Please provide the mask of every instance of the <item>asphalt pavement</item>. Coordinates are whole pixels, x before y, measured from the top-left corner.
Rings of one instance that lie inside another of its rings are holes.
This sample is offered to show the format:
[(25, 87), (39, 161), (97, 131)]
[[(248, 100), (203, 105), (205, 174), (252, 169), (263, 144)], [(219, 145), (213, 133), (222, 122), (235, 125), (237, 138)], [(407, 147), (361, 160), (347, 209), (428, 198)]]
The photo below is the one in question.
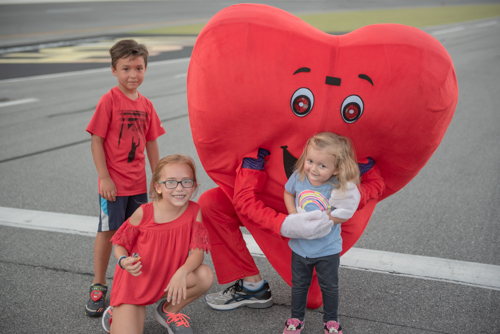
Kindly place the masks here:
[[(453, 119), (440, 147), (415, 179), (398, 193), (378, 204), (365, 232), (355, 247), (360, 249), (446, 260), (445, 264), (458, 271), (457, 265), (466, 263), (487, 265), (500, 269), (500, 183), (498, 176), (500, 169), (500, 115), (497, 110), (499, 103), (500, 18), (424, 29), (444, 45), (454, 60), (460, 91), (459, 102)], [(98, 213), (97, 178), (90, 151), (90, 139), (85, 130), (99, 97), (117, 83), (107, 66), (81, 71), (77, 68), (69, 72), (0, 80), (0, 207), (97, 217)], [(12, 227), (0, 216), (0, 244), (2, 251), (0, 262), (0, 333), (103, 333), (99, 320), (84, 316), (84, 307), (93, 272), (93, 235), (38, 230), (33, 218), (33, 229)], [(346, 333), (500, 333), (500, 289), (482, 287), (455, 281), (399, 274), (388, 270), (368, 270), (343, 266), (340, 270), (340, 321)], [(187, 109), (185, 80), (190, 58), (186, 56), (160, 59), (151, 63), (140, 91), (152, 101), (167, 131), (159, 140), (160, 156), (181, 152), (192, 156), (198, 164), (201, 192), (216, 186), (203, 170), (191, 138)], [(264, 257), (256, 255), (254, 260), (272, 289), (275, 306), (265, 310), (243, 308), (224, 312), (212, 310), (200, 298), (183, 310), (191, 319), (195, 333), (281, 333), (290, 312), (290, 290)], [(321, 333), (322, 308), (307, 311), (305, 333)], [(152, 316), (152, 307), (148, 307), (145, 333), (166, 333)], [(112, 259), (106, 276), (111, 284), (115, 263)], [(293, 6), (305, 10), (306, 1), (299, 1)], [(193, 18), (209, 16), (209, 12), (202, 11)], [(177, 41), (172, 44), (187, 47), (189, 43)], [(194, 17), (186, 14), (178, 19), (189, 20)], [(204, 261), (213, 268), (210, 255)], [(326, 6), (317, 2), (311, 1), (311, 6)], [(72, 8), (86, 8), (80, 4), (72, 4)], [(222, 289), (217, 283), (210, 292)], [(379, 2), (388, 7), (392, 2)], [(363, 5), (375, 3), (364, 0)], [(215, 9), (225, 4), (216, 3)]]

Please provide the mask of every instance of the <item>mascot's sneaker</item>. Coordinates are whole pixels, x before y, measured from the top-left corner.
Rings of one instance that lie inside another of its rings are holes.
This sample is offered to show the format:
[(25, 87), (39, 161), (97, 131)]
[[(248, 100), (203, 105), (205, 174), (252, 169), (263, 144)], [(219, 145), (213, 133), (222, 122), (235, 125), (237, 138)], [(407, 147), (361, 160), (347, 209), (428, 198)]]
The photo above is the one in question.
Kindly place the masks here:
[(339, 323), (335, 321), (329, 321), (325, 323), (324, 324), (324, 333), (326, 334), (335, 333), (342, 334), (342, 329)]
[(167, 328), (169, 334), (193, 334), (193, 331), (190, 325), (189, 320), (190, 318), (184, 314), (180, 313), (175, 313), (165, 312), (163, 309), (164, 303), (166, 302), (166, 298), (162, 300), (160, 300), (159, 305), (155, 309), (154, 316), (158, 323)]
[(107, 333), (110, 333), (110, 329), (112, 320), (112, 315), (113, 307), (111, 306), (109, 306), (105, 311), (102, 318), (102, 325), (104, 329)]
[(284, 328), (283, 334), (297, 334), (301, 332), (304, 327), (304, 321), (300, 321), (300, 320), (295, 318), (291, 318), (289, 319), (288, 319), (285, 325), (285, 330)]
[(269, 285), (265, 280), (262, 287), (255, 291), (249, 290), (243, 287), (243, 281), (240, 279), (223, 291), (206, 295), (205, 298), (207, 304), (214, 309), (219, 310), (231, 310), (242, 306), (246, 306), (252, 308), (267, 308), (273, 306), (273, 301)]
[(87, 302), (85, 310), (85, 315), (92, 317), (100, 317), (103, 315), (105, 308), (105, 301), (107, 293), (107, 286), (98, 283), (96, 284), (92, 284), (90, 288), (90, 296)]

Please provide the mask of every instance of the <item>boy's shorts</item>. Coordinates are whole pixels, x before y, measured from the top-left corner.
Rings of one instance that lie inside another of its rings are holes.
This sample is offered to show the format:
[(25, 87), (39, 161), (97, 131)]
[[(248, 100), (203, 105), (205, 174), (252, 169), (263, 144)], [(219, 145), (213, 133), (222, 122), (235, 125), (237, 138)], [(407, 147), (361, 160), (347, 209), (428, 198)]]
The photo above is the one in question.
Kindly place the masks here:
[(99, 219), (98, 232), (102, 232), (114, 230), (118, 230), (121, 225), (143, 204), (147, 204), (148, 200), (147, 193), (131, 196), (116, 196), (116, 200), (113, 202), (103, 199), (99, 193), (100, 211), (100, 215)]

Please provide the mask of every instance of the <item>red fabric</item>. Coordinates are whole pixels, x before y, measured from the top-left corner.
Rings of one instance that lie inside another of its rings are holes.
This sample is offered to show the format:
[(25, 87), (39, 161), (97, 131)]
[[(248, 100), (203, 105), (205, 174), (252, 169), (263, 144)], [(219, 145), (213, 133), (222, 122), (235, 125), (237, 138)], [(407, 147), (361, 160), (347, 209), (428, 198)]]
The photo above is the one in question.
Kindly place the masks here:
[[(239, 216), (239, 221), (232, 221), (231, 226), (242, 224), (248, 228), (282, 277), (289, 283), (289, 252), (284, 250), (277, 234), (286, 212), (283, 196), (288, 157), (299, 157), (307, 140), (318, 132), (329, 131), (351, 138), (360, 162), (371, 156), (377, 166), (365, 175), (360, 186), (362, 197), (360, 207), (354, 216), (342, 226), (343, 252), (347, 251), (361, 236), (377, 203), (400, 190), (423, 168), (441, 141), (453, 116), (458, 98), (458, 86), (451, 57), (435, 38), (416, 28), (394, 24), (370, 25), (341, 36), (330, 35), (320, 31), (287, 12), (266, 5), (241, 4), (228, 7), (215, 15), (200, 33), (194, 47), (188, 71), (187, 88), (189, 115), (194, 143), (205, 170), (222, 190), (209, 193), (206, 198), (220, 198), (224, 192), (228, 199), (219, 203), (216, 210)], [(244, 157), (256, 157), (258, 148), (265, 148), (271, 152), (265, 168), (267, 179), (263, 185), (257, 180), (243, 180), (237, 172)], [(233, 246), (240, 240), (236, 229), (223, 227), (226, 222), (223, 218), (207, 216), (216, 212), (207, 211), (203, 217), (213, 221), (210, 236), (219, 233), (219, 239), (230, 238)], [(220, 281), (218, 266), (234, 267), (235, 254), (221, 253), (214, 247), (213, 258), (220, 257), (214, 264)], [(311, 108), (308, 114), (299, 114), (293, 108), (305, 93), (301, 89), (308, 90)], [(309, 307), (317, 306), (319, 291), (314, 283), (311, 289)], [(361, 116), (357, 119), (347, 112), (355, 109)], [(256, 200), (251, 198), (254, 191), (258, 192)], [(230, 273), (223, 277), (239, 276)]]
[(147, 183), (145, 167), (145, 146), (147, 141), (155, 140), (165, 132), (151, 101), (140, 94), (138, 100), (131, 100), (122, 93), (118, 87), (114, 87), (100, 99), (93, 116), (87, 127), (86, 131), (105, 139), (103, 145), (106, 157), (106, 163), (111, 178), (115, 184), (117, 191), (117, 196), (131, 196), (147, 192)]
[(214, 188), (203, 193), (198, 200), (202, 213), (204, 225), (208, 231), (212, 249), (211, 254), (219, 284), (226, 284), (239, 279), (245, 276), (258, 274), (259, 272), (253, 258), (249, 252), (240, 230), (241, 223), (227, 195), (219, 188)]
[(375, 200), (379, 198), (382, 194), (385, 188), (385, 184), (379, 169), (377, 165), (374, 165), (369, 171), (362, 175), (360, 184), (359, 184), (358, 188), (360, 192), (361, 196), (360, 202), (358, 206), (358, 210), (362, 209), (366, 205), (368, 201), (373, 199)]
[(118, 244), (122, 246), (127, 250), (129, 254), (133, 254), (132, 249), (140, 232), (139, 228), (130, 224), (129, 219), (127, 219), (123, 225), (127, 225), (124, 228), (120, 227), (114, 235), (111, 240), (114, 245)]
[(112, 288), (110, 305), (115, 306), (122, 304), (147, 305), (154, 303), (164, 295), (164, 290), (167, 286), (171, 278), (178, 268), (184, 264), (189, 254), (190, 249), (198, 248), (208, 252), (210, 248), (206, 231), (203, 224), (195, 221), (200, 208), (196, 202), (190, 202), (188, 207), (180, 217), (171, 222), (159, 224), (154, 222), (154, 213), (153, 204), (149, 203), (141, 206), (143, 210), (143, 217), (138, 226), (132, 226), (128, 219), (119, 229), (111, 240), (115, 244), (122, 245), (129, 251), (129, 255), (137, 253), (141, 256), (142, 268), (142, 274), (136, 277), (116, 265)]

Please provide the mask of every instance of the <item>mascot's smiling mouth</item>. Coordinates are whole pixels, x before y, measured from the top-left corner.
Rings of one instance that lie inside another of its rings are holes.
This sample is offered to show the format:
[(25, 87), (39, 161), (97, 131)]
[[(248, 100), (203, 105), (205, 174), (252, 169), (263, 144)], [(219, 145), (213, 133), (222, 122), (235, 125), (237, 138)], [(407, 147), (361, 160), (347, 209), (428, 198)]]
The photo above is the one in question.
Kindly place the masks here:
[(288, 150), (288, 146), (280, 146), (283, 150), (283, 160), (284, 168), (287, 178), (287, 179), (293, 174), (294, 166), (298, 159), (293, 156)]

